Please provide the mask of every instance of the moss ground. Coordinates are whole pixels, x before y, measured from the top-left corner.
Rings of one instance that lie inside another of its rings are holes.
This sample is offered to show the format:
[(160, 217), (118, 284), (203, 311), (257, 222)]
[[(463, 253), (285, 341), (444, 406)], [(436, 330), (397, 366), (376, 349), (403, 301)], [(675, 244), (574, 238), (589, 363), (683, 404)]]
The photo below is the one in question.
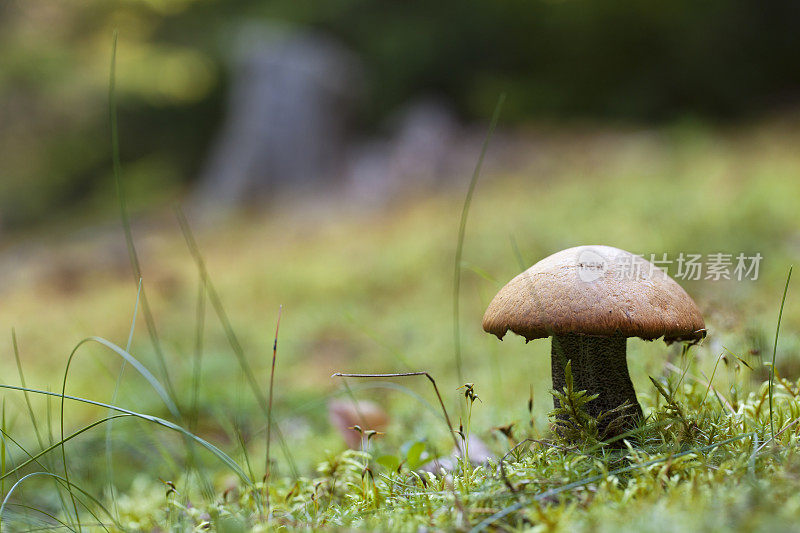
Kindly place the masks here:
[[(97, 498), (126, 530), (212, 528), (222, 531), (274, 527), (303, 528), (344, 527), (415, 530), (419, 527), (567, 530), (765, 530), (796, 528), (800, 459), (795, 452), (800, 417), (800, 309), (790, 285), (779, 342), (773, 412), (776, 440), (771, 440), (766, 385), (779, 304), (789, 266), (800, 256), (800, 133), (792, 120), (774, 120), (726, 131), (685, 124), (656, 130), (563, 130), (531, 134), (529, 169), (481, 177), (467, 224), (460, 306), (464, 381), (472, 382), (481, 401), (473, 404), (468, 431), (485, 441), (497, 459), (470, 472), (417, 474), (407, 466), (453, 447), (429, 383), (423, 378), (332, 380), (332, 372), (431, 372), (457, 425), (468, 422), (454, 367), (452, 275), (463, 189), (401, 198), (381, 210), (344, 206), (287, 206), (211, 226), (191, 219), (210, 276), (252, 372), (244, 374), (208, 296), (198, 299), (199, 276), (176, 223), (161, 213), (137, 220), (134, 229), (147, 294), (182, 418), (174, 417), (144, 379), (128, 363), (113, 404), (175, 421), (226, 452), (256, 484), (249, 488), (207, 450), (190, 454), (178, 434), (140, 420), (116, 419), (109, 437), (100, 425), (65, 444), (71, 481)], [(589, 442), (577, 448), (553, 439), (546, 414), (551, 410), (549, 344), (509, 337), (502, 343), (482, 332), (479, 320), (492, 294), (523, 267), (561, 248), (588, 243), (608, 244), (642, 254), (763, 255), (758, 280), (679, 280), (702, 308), (711, 335), (683, 357), (680, 347), (632, 340), (627, 351), (632, 379), (649, 420), (631, 447), (609, 450)], [(9, 281), (3, 289), (0, 323), (7, 332), (14, 326), (27, 387), (60, 392), (68, 354), (81, 339), (94, 334), (125, 347), (138, 289), (128, 270), (122, 232), (111, 228), (96, 234), (37, 236), (33, 248), (7, 247)], [(3, 391), (3, 471), (8, 472), (27, 457), (10, 437), (32, 454), (60, 438), (60, 399), (30, 394), (30, 411), (20, 391)], [(369, 455), (348, 451), (327, 421), (327, 399), (350, 394), (377, 402), (387, 410), (392, 420), (384, 435), (371, 441)], [(9, 529), (54, 522), (31, 506), (77, 528), (69, 493), (44, 476), (26, 479), (12, 495), (1, 519)], [(67, 380), (67, 394), (110, 403), (122, 359), (96, 343), (80, 347)], [(278, 305), (284, 304), (276, 369), (274, 416), (288, 447), (274, 441), (269, 521), (263, 495), (265, 416), (250, 392), (249, 379), (266, 391)], [(130, 353), (164, 382), (140, 309)], [(64, 416), (65, 435), (107, 415), (107, 410), (68, 401)], [(4, 494), (24, 474), (39, 470), (64, 475), (59, 449), (3, 479)], [(20, 384), (9, 335), (0, 363), (3, 384)], [(507, 483), (498, 470), (498, 457), (523, 442), (505, 462)], [(81, 526), (88, 530), (98, 520), (82, 509)], [(492, 428), (515, 423), (511, 440)], [(107, 453), (110, 448), (114, 491), (109, 490)], [(197, 352), (202, 354), (197, 388), (193, 387)], [(652, 385), (651, 376), (664, 387), (674, 406)], [(89, 504), (105, 524), (112, 520)]]

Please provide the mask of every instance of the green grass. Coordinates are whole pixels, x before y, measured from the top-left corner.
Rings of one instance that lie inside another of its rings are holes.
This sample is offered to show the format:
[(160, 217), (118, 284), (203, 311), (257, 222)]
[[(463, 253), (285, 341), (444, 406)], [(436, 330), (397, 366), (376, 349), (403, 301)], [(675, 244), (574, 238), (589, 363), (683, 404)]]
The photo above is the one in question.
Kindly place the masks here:
[[(293, 205), (239, 218), (213, 229), (159, 212), (105, 238), (44, 238), (38, 261), (81, 268), (47, 270), (32, 262), (19, 266), (30, 273), (3, 294), (0, 322), (10, 334), (0, 368), (3, 379), (0, 460), (4, 505), (1, 528), (15, 530), (62, 523), (69, 529), (184, 530), (209, 526), (216, 530), (345, 527), (410, 530), (419, 528), (589, 530), (787, 530), (800, 507), (797, 488), (800, 459), (796, 453), (800, 412), (800, 312), (785, 272), (800, 256), (800, 157), (796, 149), (800, 136), (791, 122), (773, 120), (725, 131), (682, 125), (651, 131), (574, 128), (542, 130), (527, 137), (537, 153), (526, 170), (482, 176), (459, 242), (460, 193), (448, 191), (400, 201), (379, 214)], [(479, 322), (488, 300), (521, 268), (559, 249), (582, 243), (605, 243), (640, 253), (761, 253), (764, 257), (758, 281), (682, 281), (704, 313), (711, 334), (702, 345), (685, 353), (679, 347), (631, 339), (628, 351), (632, 378), (649, 421), (629, 447), (609, 449), (589, 440), (579, 447), (557, 440), (549, 430), (549, 344), (510, 336), (502, 343), (482, 332)], [(454, 445), (433, 390), (424, 379), (333, 380), (332, 373), (398, 373), (428, 371), (438, 385), (454, 426), (485, 440), (497, 459), (447, 476), (415, 471), (425, 459), (447, 454)], [(369, 453), (348, 451), (328, 422), (324, 404), (331, 398), (349, 394), (381, 403), (392, 417), (385, 435), (370, 440)], [(463, 380), (458, 380), (453, 343), (453, 261), (461, 249), (459, 332)], [(138, 265), (134, 270), (107, 267), (111, 243), (125, 244)], [(272, 417), (272, 467), (268, 485), (264, 477), (269, 413)], [(282, 303), (280, 346), (271, 387), (276, 312)], [(480, 400), (464, 410), (463, 381), (471, 382)], [(138, 303), (147, 331), (134, 331), (130, 310)], [(514, 423), (511, 438), (493, 429)], [(779, 344), (775, 318), (782, 291)]]

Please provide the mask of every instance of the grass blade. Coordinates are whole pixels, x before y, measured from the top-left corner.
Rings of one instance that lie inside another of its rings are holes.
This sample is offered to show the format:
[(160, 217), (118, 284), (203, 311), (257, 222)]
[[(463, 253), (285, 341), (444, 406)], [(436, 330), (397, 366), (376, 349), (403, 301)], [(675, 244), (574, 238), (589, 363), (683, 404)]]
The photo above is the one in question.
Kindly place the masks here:
[(271, 474), (270, 458), (271, 444), (272, 415), (274, 380), (277, 352), (278, 335), (283, 306), (279, 306), (273, 346), (273, 353), (272, 360), (269, 383), (269, 393), (267, 417), (265, 464), (265, 484), (266, 502), (267, 510), (269, 510), (269, 486)]
[[(69, 481), (69, 473), (68, 464), (65, 447), (63, 446), (64, 438), (64, 424), (65, 416), (64, 403), (66, 384), (70, 368), (72, 361), (80, 347), (89, 342), (96, 342), (107, 347), (127, 361), (148, 381), (151, 386), (162, 399), (169, 410), (178, 418), (180, 417), (177, 407), (172, 401), (169, 395), (157, 379), (137, 360), (127, 352), (109, 341), (100, 337), (88, 337), (77, 344), (72, 351), (68, 359), (62, 382), (62, 386), (60, 418), (61, 454), (64, 477), (67, 481), (68, 487), (72, 486)], [(70, 490), (73, 507), (78, 525), (78, 529), (80, 529), (80, 523), (75, 499)]]
[(201, 278), (198, 283), (198, 290), (196, 310), (195, 335), (195, 346), (192, 370), (192, 381), (191, 390), (192, 396), (190, 406), (190, 418), (189, 425), (190, 429), (195, 429), (198, 422), (199, 394), (202, 372), (203, 338), (204, 340), (205, 323), (206, 295), (204, 282)]
[[(33, 472), (25, 476), (15, 483), (6, 495), (0, 506), (0, 518), (13, 492), (26, 480), (36, 476), (48, 476), (56, 479), (66, 484), (71, 496), (73, 488), (78, 491), (106, 513), (118, 528), (123, 529), (121, 524), (114, 518), (102, 504), (102, 503), (90, 494), (76, 485), (69, 483), (65, 478), (49, 472)], [(94, 513), (88, 505), (81, 501), (81, 505), (89, 511), (104, 530), (109, 531)]]
[[(209, 300), (222, 326), (230, 346), (251, 389), (253, 395), (262, 411), (266, 416), (268, 409), (267, 400), (261, 389), (246, 357), (244, 351), (232, 326), (219, 296), (210, 278), (202, 255), (185, 216), (180, 208), (176, 206), (176, 215), (187, 246), (196, 263), (197, 268), (203, 281)], [(299, 476), (294, 460), (284, 438), (279, 425), (276, 425), (274, 429), (285, 457), (295, 478)]]
[[(109, 112), (111, 135), (113, 172), (121, 219), (127, 248), (135, 282), (139, 285), (143, 276), (133, 238), (121, 175), (121, 164), (120, 160), (117, 115), (117, 108), (115, 84), (116, 64), (116, 53), (118, 37), (118, 33), (115, 29), (113, 36), (112, 53), (110, 69), (109, 92)], [(157, 363), (171, 397), (175, 397), (164, 354), (158, 335), (154, 319), (143, 287), (140, 292), (141, 305), (148, 331), (156, 356)]]
[[(37, 419), (29, 396), (26, 392), (24, 395), (25, 402), (37, 442), (40, 448), (44, 448), (44, 443)], [(18, 343), (15, 330), (16, 329), (12, 328), (12, 343), (20, 384), (26, 388), (26, 382), (21, 361)], [(69, 515), (67, 504), (61, 491), (59, 491), (58, 496), (64, 512), (65, 516)], [(47, 465), (51, 467), (52, 465)]]
[(773, 415), (773, 385), (775, 369), (777, 347), (783, 310), (787, 294), (793, 268), (793, 266), (790, 266), (785, 285), (780, 307), (777, 324), (772, 356), (772, 361), (770, 369), (769, 382), (769, 408), (771, 437), (774, 442), (775, 435)]
[(500, 519), (535, 502), (549, 499), (558, 494), (580, 487), (606, 479), (610, 476), (615, 476), (651, 466), (657, 464), (666, 462), (692, 454), (703, 454), (716, 448), (745, 438), (757, 436), (756, 432), (748, 432), (703, 447), (686, 450), (675, 454), (670, 454), (639, 464), (619, 468), (606, 473), (588, 477), (574, 482), (541, 492), (532, 497), (520, 501), (497, 512), (470, 529), (470, 533), (479, 533), (485, 530), (495, 522)]
[[(113, 425), (111, 419), (106, 427), (106, 440), (105, 444), (106, 460), (106, 465), (110, 497), (113, 503), (115, 516), (119, 517), (115, 494), (114, 473), (112, 457), (113, 453), (112, 438), (112, 429)], [(130, 352), (136, 321), (142, 286), (142, 279), (140, 278), (130, 327), (129, 334), (125, 349), (126, 352)], [(110, 404), (115, 404), (117, 400), (119, 389), (125, 369), (126, 361), (127, 360), (123, 359), (114, 388)]]
[[(62, 443), (67, 442), (93, 428), (106, 422), (111, 423), (114, 419), (133, 416), (129, 414), (115, 414), (94, 422), (78, 430), (66, 437), (61, 441), (55, 443), (43, 449), (35, 455), (29, 454), (29, 458), (12, 469), (2, 475), (2, 479), (13, 474), (21, 469), (34, 462), (39, 463), (38, 459), (44, 456), (51, 451), (59, 447)], [(11, 440), (9, 435), (1, 429), (3, 436)], [(20, 445), (15, 441), (13, 441), (18, 446)]]
[(0, 384), (0, 389), (15, 390), (23, 392), (27, 391), (32, 393), (79, 402), (134, 416), (141, 419), (175, 431), (184, 435), (210, 452), (235, 473), (249, 486), (253, 489), (253, 482), (233, 459), (214, 445), (177, 424), (153, 415), (149, 415), (101, 402), (64, 394), (10, 385)]
[(489, 143), (497, 123), (505, 98), (505, 92), (499, 98), (494, 110), (487, 135), (484, 140), (480, 154), (471, 179), (462, 209), (454, 265), (453, 306), (453, 330), (455, 355), (458, 383), (464, 382), (463, 375), (460, 335), (460, 300), (461, 266), (467, 218), (473, 195)]
[[(25, 401), (37, 441), (40, 447), (44, 446), (36, 417), (28, 394), (25, 392), (24, 397)], [(22, 367), (17, 339), (15, 329), (12, 327), (12, 344), (19, 377), (21, 385), (25, 387), (26, 383)]]
[(176, 419), (180, 419), (180, 414), (176, 405), (165, 388), (151, 372), (140, 362), (128, 352), (115, 344), (101, 337), (95, 336), (91, 336), (82, 340), (75, 346), (68, 359), (64, 378), (62, 384), (62, 394), (66, 384), (66, 380), (72, 360), (80, 347), (91, 342), (94, 342), (106, 347), (121, 357), (135, 369), (149, 384), (160, 398), (167, 408)]

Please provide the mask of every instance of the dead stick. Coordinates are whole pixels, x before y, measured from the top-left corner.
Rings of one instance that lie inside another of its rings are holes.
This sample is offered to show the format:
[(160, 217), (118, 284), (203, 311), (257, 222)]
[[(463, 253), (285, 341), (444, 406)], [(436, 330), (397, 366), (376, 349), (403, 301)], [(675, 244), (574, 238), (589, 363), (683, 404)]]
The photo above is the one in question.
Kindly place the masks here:
[(439, 402), (442, 409), (449, 432), (455, 444), (456, 450), (461, 451), (461, 447), (455, 435), (454, 429), (447, 411), (435, 381), (433, 377), (427, 372), (423, 371), (419, 372), (395, 373), (379, 374), (340, 373), (340, 372), (335, 373), (330, 377), (376, 378), (404, 377), (419, 376), (426, 376), (432, 385)]

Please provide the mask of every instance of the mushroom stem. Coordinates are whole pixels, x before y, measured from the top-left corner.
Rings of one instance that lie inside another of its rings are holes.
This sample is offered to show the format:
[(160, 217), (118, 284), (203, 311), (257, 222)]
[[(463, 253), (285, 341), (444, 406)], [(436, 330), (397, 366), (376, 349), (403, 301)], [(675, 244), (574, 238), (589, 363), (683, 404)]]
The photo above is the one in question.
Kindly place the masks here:
[[(575, 334), (553, 335), (551, 351), (553, 388), (561, 392), (565, 386), (565, 377), (564, 372), (567, 361), (571, 360), (574, 391), (586, 390), (590, 395), (599, 394), (597, 398), (586, 405), (588, 413), (595, 418), (602, 413), (621, 406), (627, 401), (631, 406), (617, 415), (601, 421), (598, 427), (599, 433), (603, 437), (610, 423), (620, 416), (630, 417), (631, 421), (617, 426), (623, 431), (630, 429), (643, 415), (628, 372), (626, 358), (626, 346), (627, 338), (621, 335), (611, 336), (592, 336)], [(555, 408), (558, 402), (554, 397)]]

